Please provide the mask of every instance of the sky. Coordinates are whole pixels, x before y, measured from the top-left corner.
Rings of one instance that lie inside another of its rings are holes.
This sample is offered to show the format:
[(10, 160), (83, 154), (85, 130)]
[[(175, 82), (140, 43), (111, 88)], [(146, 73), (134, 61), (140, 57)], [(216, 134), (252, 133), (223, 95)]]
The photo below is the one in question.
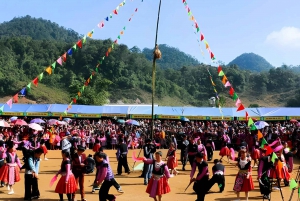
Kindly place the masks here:
[[(217, 61), (221, 61), (227, 64), (241, 54), (253, 52), (263, 57), (276, 67), (283, 65), (300, 65), (300, 17), (299, 12), (300, 0), (231, 0), (227, 1), (221, 0), (186, 0), (196, 20)], [(121, 0), (53, 0), (49, 1), (33, 0), (2, 0), (0, 4), (0, 22), (9, 21), (14, 18), (28, 15), (38, 18), (43, 18), (54, 22), (64, 27), (72, 29), (81, 34), (87, 34), (90, 30), (94, 29), (93, 39), (105, 39), (110, 38), (115, 40), (125, 25), (126, 29), (118, 42), (125, 44), (129, 47), (137, 46), (141, 49), (146, 48), (154, 48), (156, 23), (159, 0), (127, 0), (125, 6), (120, 7), (118, 14), (113, 16), (101, 29), (96, 26), (102, 21), (123, 1)], [(193, 25), (181, 0), (162, 0), (160, 20), (158, 34), (158, 44), (165, 44), (178, 48), (182, 51), (193, 56), (203, 63), (209, 63), (210, 59), (203, 42), (199, 43), (206, 54), (201, 54), (198, 41), (199, 35), (194, 34)], [(134, 14), (131, 21), (127, 20)], [(138, 11), (134, 12), (137, 7)]]

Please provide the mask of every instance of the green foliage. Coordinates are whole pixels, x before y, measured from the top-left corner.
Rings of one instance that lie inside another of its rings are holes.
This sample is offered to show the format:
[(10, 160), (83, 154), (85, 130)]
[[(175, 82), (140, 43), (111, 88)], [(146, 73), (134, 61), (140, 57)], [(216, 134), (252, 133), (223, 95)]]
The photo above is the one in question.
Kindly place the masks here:
[(236, 58), (227, 65), (234, 65), (232, 64), (238, 65), (241, 69), (254, 71), (255, 72), (260, 72), (267, 71), (275, 67), (273, 67), (273, 66), (262, 57), (253, 53), (244, 53)]

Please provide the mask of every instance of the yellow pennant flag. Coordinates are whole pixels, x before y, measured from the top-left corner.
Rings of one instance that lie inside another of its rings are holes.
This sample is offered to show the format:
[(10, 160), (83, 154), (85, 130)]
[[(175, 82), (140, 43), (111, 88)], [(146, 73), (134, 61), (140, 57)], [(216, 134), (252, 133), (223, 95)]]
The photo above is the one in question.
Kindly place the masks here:
[(50, 66), (48, 67), (47, 67), (45, 71), (50, 75), (52, 74), (52, 67)]
[(112, 50), (112, 48), (110, 46), (108, 49), (109, 54)]
[(213, 81), (212, 79), (211, 81), (213, 86), (216, 86), (214, 82)]
[(71, 109), (72, 107), (72, 105), (68, 105), (68, 109)]
[(90, 83), (90, 78), (88, 78), (87, 81), (87, 83)]
[(81, 95), (81, 93), (79, 91), (78, 94), (79, 98)]
[(227, 77), (224, 75), (222, 79), (222, 83), (225, 85), (227, 81)]
[(59, 119), (60, 119), (61, 122), (62, 118), (62, 116), (61, 114)]
[(119, 4), (120, 7), (124, 6), (123, 5), (123, 3)]
[(194, 16), (191, 16), (190, 20), (193, 21), (195, 20)]
[(205, 43), (206, 47), (207, 50), (209, 47), (208, 43)]
[(258, 132), (257, 137), (259, 141), (262, 137), (263, 139), (263, 137), (262, 133), (258, 130)]
[(122, 31), (119, 33), (122, 35), (125, 33)]
[(92, 37), (92, 33), (90, 32), (86, 35), (91, 38)]

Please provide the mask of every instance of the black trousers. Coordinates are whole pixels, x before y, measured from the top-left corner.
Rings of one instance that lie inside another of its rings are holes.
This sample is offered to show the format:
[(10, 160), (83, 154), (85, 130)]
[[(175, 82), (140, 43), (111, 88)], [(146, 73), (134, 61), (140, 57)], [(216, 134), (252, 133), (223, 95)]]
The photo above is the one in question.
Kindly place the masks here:
[(259, 184), (260, 191), (262, 195), (266, 195), (268, 196), (271, 192), (271, 184), (269, 179), (266, 175), (262, 175), (261, 180), (260, 178), (261, 183), (260, 181)]
[(38, 187), (38, 182), (37, 178), (33, 178), (33, 175), (31, 174), (24, 174), (25, 190), (25, 194), (24, 199), (31, 199), (33, 197), (38, 196), (39, 198), (40, 194)]
[(207, 187), (207, 191), (209, 191), (214, 184), (217, 183), (219, 187), (221, 193), (224, 190), (225, 186), (225, 179), (224, 175), (214, 174), (212, 178), (208, 181)]
[(181, 168), (185, 168), (188, 158), (187, 153), (185, 151), (181, 151), (181, 154), (180, 159), (182, 163), (182, 165), (183, 167)]
[(213, 156), (213, 148), (211, 146), (207, 146), (209, 147), (206, 147), (207, 153), (208, 157), (207, 155), (207, 160), (210, 161), (212, 160)]
[(117, 169), (118, 174), (122, 174), (122, 167), (124, 167), (125, 171), (125, 173), (129, 173), (130, 171), (127, 160), (127, 154), (121, 154), (119, 157)]
[(195, 159), (195, 156), (193, 155), (188, 155), (188, 159), (191, 166), (191, 170)]
[[(119, 190), (121, 187), (115, 179), (114, 177), (113, 179), (111, 179), (112, 184), (113, 182), (113, 186), (117, 189), (115, 190)], [(98, 171), (97, 169), (96, 176), (97, 177), (98, 173)], [(95, 177), (94, 184), (97, 180), (97, 178), (96, 179)], [(94, 186), (93, 189), (95, 188)]]
[(197, 181), (194, 182), (193, 189), (196, 192), (197, 196), (197, 200), (195, 201), (203, 201), (205, 200), (205, 196), (207, 192), (207, 187), (208, 177), (203, 177), (201, 180)]
[(108, 194), (111, 186), (114, 184), (112, 183), (114, 182), (105, 180), (102, 184), (99, 191), (99, 201), (108, 201), (106, 200), (113, 201), (115, 198), (115, 196), (111, 194)]

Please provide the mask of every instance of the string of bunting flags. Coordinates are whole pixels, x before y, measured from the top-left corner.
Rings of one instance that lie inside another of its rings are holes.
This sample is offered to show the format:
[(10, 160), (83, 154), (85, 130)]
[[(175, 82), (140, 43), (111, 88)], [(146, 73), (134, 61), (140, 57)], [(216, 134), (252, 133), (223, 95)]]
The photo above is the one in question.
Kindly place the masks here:
[[(220, 102), (220, 98), (218, 94), (218, 92), (215, 86), (216, 86), (213, 80), (212, 74), (210, 72), (208, 66), (206, 69), (209, 75), (210, 80), (214, 91), (217, 99), (218, 99), (218, 106), (222, 119), (224, 119), (224, 117), (222, 109)], [(197, 27), (196, 28), (195, 23), (193, 23), (192, 26), (193, 31), (196, 37), (196, 39), (198, 43), (199, 49), (200, 47), (200, 52), (202, 56), (205, 63), (207, 63), (206, 60), (205, 55), (202, 49), (201, 44), (197, 36), (197, 31), (199, 27)]]
[[(19, 95), (23, 96), (27, 96), (25, 95), (30, 92), (33, 83), (37, 88), (39, 82), (41, 82), (44, 76), (44, 73), (47, 73), (49, 75), (53, 74), (55, 69), (58, 66), (56, 65), (63, 66), (63, 64), (67, 62), (67, 57), (72, 56), (73, 52), (77, 51), (78, 47), (80, 50), (86, 42), (87, 38), (92, 38), (93, 32), (94, 34), (94, 29), (93, 29), (90, 31), (79, 40), (69, 49), (63, 54), (56, 59), (52, 64), (46, 67), (42, 73), (41, 73), (30, 82), (24, 87), (9, 99), (6, 103), (0, 107), (0, 112), (3, 112), (5, 104), (6, 104), (11, 108), (12, 108), (13, 103), (18, 103), (19, 97)], [(123, 0), (112, 12), (112, 13), (99, 23), (97, 25), (101, 30), (105, 25), (105, 23), (109, 21), (113, 16), (114, 13), (114, 15), (118, 15), (119, 9), (125, 5), (126, 1), (127, 0)]]
[[(78, 99), (81, 97), (85, 89), (90, 83), (94, 75), (99, 72), (99, 68), (105, 59), (106, 58), (108, 57), (115, 47), (116, 44), (118, 44), (118, 40), (120, 40), (122, 35), (125, 33), (126, 27), (127, 26), (124, 26), (117, 37), (117, 39), (113, 41), (113, 42), (109, 48), (107, 50), (104, 56), (100, 59), (95, 67), (95, 69), (91, 74), (86, 80), (84, 84), (77, 93), (77, 94), (72, 100), (66, 109), (62, 114), (60, 117), (61, 118), (63, 117), (61, 116), (66, 116), (68, 112), (68, 110), (72, 108), (72, 103), (76, 104)], [(136, 8), (129, 18), (128, 22), (131, 22), (134, 15), (134, 13), (138, 12), (138, 8)], [(140, 1), (143, 2), (143, 1), (144, 0)]]
[[(232, 85), (229, 81), (223, 70), (221, 66), (219, 64), (218, 69), (218, 76), (221, 77), (222, 77), (222, 82), (226, 88), (229, 87), (229, 93), (231, 97), (235, 102), (236, 108), (237, 106), (237, 111), (241, 111), (245, 110), (245, 108), (236, 92), (235, 91)], [(197, 32), (198, 34), (200, 31), (200, 41), (201, 41), (205, 44), (205, 48), (206, 48), (210, 56), (210, 58), (213, 62), (215, 60), (215, 56), (213, 52), (212, 52), (208, 43), (205, 38), (203, 33), (200, 30), (200, 28), (193, 14), (192, 13), (190, 8), (186, 0), (182, 0), (183, 3), (188, 13), (188, 15), (191, 21), (193, 21)], [(256, 130), (255, 128), (253, 119), (250, 117), (249, 116), (247, 111), (245, 111), (246, 120), (248, 121), (248, 126)]]

